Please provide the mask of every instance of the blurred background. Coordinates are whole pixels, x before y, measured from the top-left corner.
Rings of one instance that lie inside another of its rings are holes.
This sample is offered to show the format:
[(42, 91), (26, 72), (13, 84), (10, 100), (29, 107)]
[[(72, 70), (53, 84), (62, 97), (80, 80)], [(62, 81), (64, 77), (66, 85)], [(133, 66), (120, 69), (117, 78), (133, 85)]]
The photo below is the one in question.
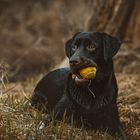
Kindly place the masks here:
[(124, 42), (119, 53), (114, 59), (117, 72), (130, 73), (140, 73), (140, 6), (140, 0), (74, 0), (30, 0), (26, 1), (22, 0), (0, 0), (0, 63), (1, 65), (5, 64), (9, 71), (9, 78), (11, 81), (22, 80), (27, 77), (27, 74), (31, 75), (32, 74), (40, 73), (42, 71), (47, 71), (55, 66), (55, 65), (61, 63), (65, 59), (64, 48), (65, 41), (72, 36), (75, 32), (80, 31), (103, 31), (119, 38)]

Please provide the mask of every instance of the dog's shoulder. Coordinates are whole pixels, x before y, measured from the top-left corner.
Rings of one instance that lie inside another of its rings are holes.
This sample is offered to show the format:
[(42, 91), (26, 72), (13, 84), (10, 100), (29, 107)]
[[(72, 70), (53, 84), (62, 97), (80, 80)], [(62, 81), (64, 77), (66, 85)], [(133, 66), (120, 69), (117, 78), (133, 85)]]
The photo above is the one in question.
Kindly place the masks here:
[(69, 71), (70, 71), (69, 68), (59, 68), (61, 69), (57, 69), (50, 72), (43, 77), (38, 83), (35, 89), (35, 90), (38, 89), (43, 89), (43, 87), (46, 87), (48, 85), (54, 86), (59, 85), (66, 81)]
[[(47, 103), (47, 105), (49, 109), (53, 108), (55, 104), (59, 101), (64, 93), (64, 87), (66, 86), (64, 86), (66, 82), (68, 76), (69, 70), (69, 68), (60, 68), (62, 69), (57, 69), (50, 72), (46, 75), (38, 82), (36, 87), (35, 88), (33, 92), (32, 100), (31, 104), (34, 106), (38, 106), (42, 104), (43, 104), (44, 107)], [(43, 108), (42, 106), (39, 108)]]

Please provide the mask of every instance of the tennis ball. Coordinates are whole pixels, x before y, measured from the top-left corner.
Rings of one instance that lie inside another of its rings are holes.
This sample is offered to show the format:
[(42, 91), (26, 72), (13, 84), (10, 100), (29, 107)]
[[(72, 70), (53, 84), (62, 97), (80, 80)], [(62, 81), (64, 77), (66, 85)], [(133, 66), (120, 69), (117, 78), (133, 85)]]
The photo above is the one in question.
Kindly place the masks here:
[(80, 71), (80, 75), (84, 78), (88, 79), (92, 79), (96, 77), (96, 71), (97, 71), (96, 67), (89, 67), (85, 68), (81, 70)]

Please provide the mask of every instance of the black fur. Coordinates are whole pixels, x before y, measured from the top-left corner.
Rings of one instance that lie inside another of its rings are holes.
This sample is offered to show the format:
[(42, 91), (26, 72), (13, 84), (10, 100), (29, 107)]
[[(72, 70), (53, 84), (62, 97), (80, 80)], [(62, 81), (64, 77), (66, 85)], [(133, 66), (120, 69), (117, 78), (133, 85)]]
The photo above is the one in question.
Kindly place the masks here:
[[(46, 75), (37, 85), (34, 91), (32, 98), (32, 105), (40, 109), (44, 109), (44, 111), (48, 110), (49, 113), (54, 112), (56, 117), (55, 119), (61, 120), (63, 116), (64, 112), (65, 112), (70, 121), (72, 118), (76, 123), (77, 126), (83, 126), (88, 129), (101, 130), (108, 131), (112, 135), (118, 134), (122, 139), (126, 139), (121, 126), (119, 118), (118, 110), (116, 102), (118, 91), (113, 65), (112, 57), (116, 54), (119, 49), (121, 44), (119, 40), (105, 33), (95, 32), (94, 33), (88, 32), (78, 32), (71, 39), (66, 42), (65, 48), (66, 54), (70, 61), (70, 68), (64, 68), (55, 70)], [(89, 66), (97, 66), (97, 74), (95, 79), (84, 82), (78, 83), (72, 77), (73, 74), (77, 74), (81, 68), (88, 67)]]

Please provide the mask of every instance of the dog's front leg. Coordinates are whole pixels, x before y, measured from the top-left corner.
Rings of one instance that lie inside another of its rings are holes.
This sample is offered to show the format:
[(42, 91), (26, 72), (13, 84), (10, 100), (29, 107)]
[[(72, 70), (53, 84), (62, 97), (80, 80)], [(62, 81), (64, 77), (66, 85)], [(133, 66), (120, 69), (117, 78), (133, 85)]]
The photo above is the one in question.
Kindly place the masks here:
[(115, 127), (117, 128), (109, 128), (107, 129), (109, 134), (113, 136), (111, 137), (113, 137), (117, 140), (128, 140), (126, 136), (126, 134), (121, 126), (122, 125), (118, 125), (118, 126)]
[(54, 120), (62, 120), (64, 116), (65, 117), (69, 117), (72, 112), (72, 104), (68, 97), (66, 96), (68, 95), (63, 95), (63, 96), (60, 100), (55, 106), (52, 112), (52, 116)]
[(63, 95), (63, 96), (60, 100), (55, 106), (53, 110), (48, 114), (46, 114), (45, 119), (42, 121), (41, 121), (39, 125), (42, 127), (40, 127), (41, 129), (44, 128), (46, 126), (48, 126), (51, 122), (55, 124), (56, 122), (56, 120), (63, 120), (63, 117), (65, 120), (65, 117), (72, 116), (69, 114), (72, 114), (71, 111), (72, 113), (71, 108), (71, 103), (66, 95)]

